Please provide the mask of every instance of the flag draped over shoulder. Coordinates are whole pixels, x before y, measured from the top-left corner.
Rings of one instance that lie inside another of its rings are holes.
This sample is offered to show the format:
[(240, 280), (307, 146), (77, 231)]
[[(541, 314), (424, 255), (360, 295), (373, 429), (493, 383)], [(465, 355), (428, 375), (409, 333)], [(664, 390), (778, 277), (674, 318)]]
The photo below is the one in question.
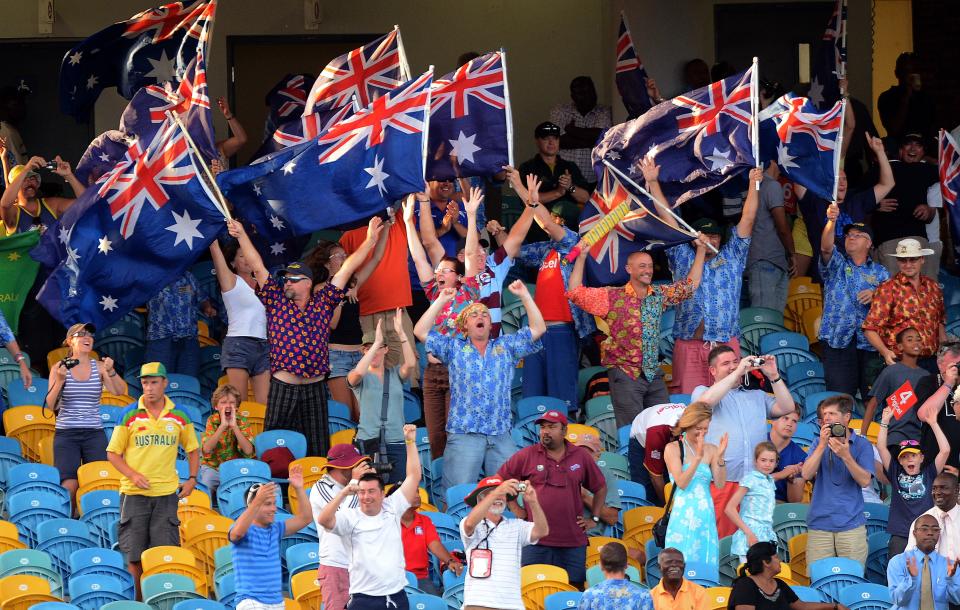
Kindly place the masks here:
[(939, 176), (940, 190), (944, 206), (947, 210), (950, 220), (950, 227), (955, 249), (960, 242), (960, 210), (957, 209), (960, 202), (960, 151), (954, 138), (946, 130), (941, 130), (939, 140)]
[(755, 164), (751, 132), (753, 125), (753, 109), (755, 105), (755, 68), (743, 72), (659, 104), (638, 118), (612, 127), (602, 135), (592, 154), (594, 166), (598, 176), (602, 176), (604, 159), (638, 182), (643, 181), (639, 162), (645, 157), (650, 157), (660, 166), (659, 183), (669, 204), (679, 205), (716, 187)]
[(628, 119), (634, 119), (650, 109), (652, 105), (647, 89), (647, 80), (648, 76), (641, 60), (636, 51), (625, 15), (621, 11), (616, 50), (615, 77), (616, 85), (628, 114)]
[(422, 190), (432, 71), (398, 87), (354, 115), (331, 126), (316, 137), (258, 159), (251, 165), (222, 173), (216, 179), (226, 196), (233, 204), (238, 215), (253, 224), (259, 233), (272, 243), (318, 230), (359, 223), (384, 210), (406, 194)]
[(29, 231), (0, 238), (0, 311), (13, 331), (17, 332), (20, 314), (28, 293), (34, 282), (40, 265), (29, 256), (29, 252), (40, 240), (40, 231)]
[(847, 17), (847, 0), (835, 0), (833, 11), (822, 38), (814, 47), (811, 70), (812, 74), (810, 88), (808, 95), (816, 107), (822, 110), (832, 108), (841, 98), (840, 79), (845, 77), (847, 56), (846, 39)]
[(80, 119), (87, 116), (103, 89), (115, 86), (123, 97), (130, 99), (144, 86), (179, 81), (196, 55), (198, 47), (204, 47), (206, 43), (201, 34), (212, 25), (216, 8), (216, 0), (201, 0), (194, 2), (174, 2), (141, 12), (127, 20), (112, 25), (87, 38), (69, 51), (62, 61), (60, 75), (60, 105), (63, 112)]
[(200, 176), (200, 163), (189, 147), (185, 134), (178, 124), (168, 121), (149, 141), (138, 139), (130, 144), (123, 160), (91, 186), (74, 202), (60, 221), (56, 237), (66, 254), (41, 289), (38, 299), (51, 314), (65, 325), (83, 321), (102, 327), (110, 325), (136, 306), (141, 305), (186, 270), (224, 228), (224, 217)]
[(821, 113), (808, 99), (787, 94), (776, 100), (758, 114), (761, 158), (764, 164), (770, 161), (776, 161), (781, 171), (792, 181), (802, 185), (820, 197), (829, 201), (834, 199), (834, 188), (845, 104), (840, 100), (831, 108)]
[(472, 60), (455, 71), (435, 81), (433, 85), (426, 176), (428, 180), (449, 179), (473, 176), (490, 176), (499, 172), (511, 162), (512, 128), (506, 65), (506, 54), (502, 51), (487, 54)]
[(581, 216), (579, 228), (581, 239), (588, 241), (589, 251), (586, 267), (586, 284), (592, 286), (620, 285), (629, 280), (625, 267), (626, 261), (631, 254), (638, 251), (659, 249), (690, 241), (695, 237), (665, 223), (658, 215), (655, 203), (643, 202), (623, 185), (609, 169), (605, 168), (600, 181), (592, 196), (585, 205)]

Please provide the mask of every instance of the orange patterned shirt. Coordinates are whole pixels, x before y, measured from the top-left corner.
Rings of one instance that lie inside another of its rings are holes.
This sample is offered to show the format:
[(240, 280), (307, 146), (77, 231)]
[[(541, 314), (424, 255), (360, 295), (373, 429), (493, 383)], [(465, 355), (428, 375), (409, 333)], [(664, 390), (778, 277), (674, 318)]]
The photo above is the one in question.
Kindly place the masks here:
[(863, 329), (877, 332), (886, 347), (896, 352), (896, 334), (908, 327), (915, 327), (921, 335), (922, 346), (921, 356), (935, 356), (939, 346), (941, 325), (945, 324), (945, 308), (942, 290), (936, 281), (924, 275), (920, 275), (919, 287), (915, 288), (901, 272), (892, 278), (880, 284), (875, 291), (869, 312), (862, 325)]

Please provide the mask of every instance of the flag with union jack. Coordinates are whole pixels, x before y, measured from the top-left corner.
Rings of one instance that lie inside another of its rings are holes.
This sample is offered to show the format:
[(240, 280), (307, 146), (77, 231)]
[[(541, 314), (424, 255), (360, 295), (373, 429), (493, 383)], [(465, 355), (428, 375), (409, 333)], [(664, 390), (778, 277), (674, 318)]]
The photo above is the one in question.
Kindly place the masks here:
[(129, 144), (123, 160), (84, 192), (62, 217), (55, 230), (47, 231), (44, 238), (58, 242), (65, 254), (40, 291), (38, 298), (51, 314), (66, 325), (86, 320), (100, 327), (109, 326), (129, 311), (145, 302), (185, 271), (207, 248), (224, 226), (224, 218), (200, 175), (200, 161), (189, 146), (184, 132), (177, 123), (169, 122), (156, 131), (152, 139), (139, 139)]
[(744, 170), (755, 165), (751, 132), (756, 104), (755, 69), (751, 68), (745, 71), (659, 104), (637, 118), (612, 127), (602, 135), (592, 154), (594, 166), (598, 176), (605, 170), (602, 161), (606, 160), (633, 179), (643, 182), (640, 161), (649, 156), (660, 167), (659, 183), (671, 205), (679, 205), (720, 185)]
[(616, 50), (615, 79), (616, 85), (628, 114), (628, 119), (636, 118), (651, 108), (652, 104), (647, 91), (647, 80), (648, 76), (641, 60), (636, 51), (625, 15), (621, 11)]
[(81, 120), (86, 118), (103, 89), (115, 86), (123, 97), (130, 99), (145, 85), (180, 82), (199, 50), (207, 45), (206, 39), (214, 18), (217, 0), (198, 0), (193, 2), (174, 2), (141, 12), (127, 20), (112, 25), (92, 35), (67, 52), (61, 64), (60, 79), (60, 104), (63, 112)]
[(249, 166), (222, 173), (216, 179), (226, 196), (234, 205), (238, 215), (253, 224), (261, 236), (273, 243), (322, 229), (356, 225), (385, 210), (408, 193), (422, 191), (425, 152), (431, 93), (432, 72), (428, 71), (416, 79), (403, 84), (352, 116), (331, 126), (316, 137), (283, 149), (259, 159)]
[(847, 17), (847, 0), (835, 0), (833, 11), (822, 38), (815, 44), (811, 70), (812, 74), (808, 96), (817, 108), (824, 110), (833, 107), (841, 98), (840, 79), (845, 77), (847, 57), (846, 39)]
[(409, 70), (398, 27), (396, 25), (393, 30), (370, 43), (338, 57), (328, 63), (312, 86), (304, 107), (303, 115), (319, 111), (349, 105), (355, 97), (360, 108), (365, 108), (375, 100), (409, 79)]
[(941, 130), (939, 138), (939, 178), (940, 190), (944, 206), (947, 210), (950, 219), (951, 233), (956, 252), (960, 253), (960, 210), (957, 209), (960, 202), (960, 150), (955, 139), (946, 130)]
[(788, 94), (776, 100), (758, 114), (761, 161), (765, 164), (771, 161), (776, 161), (782, 173), (792, 181), (802, 185), (820, 197), (829, 201), (834, 199), (833, 190), (837, 175), (837, 166), (845, 105), (842, 100), (826, 111), (820, 111), (809, 99)]
[(279, 81), (266, 96), (266, 101), (269, 111), (265, 129), (265, 137), (269, 138), (280, 125), (303, 114), (310, 87), (316, 78), (311, 74), (301, 73), (297, 74), (288, 74)]
[(501, 171), (504, 165), (511, 164), (512, 125), (507, 78), (505, 51), (487, 53), (472, 60), (455, 71), (435, 81), (433, 85), (426, 175), (428, 180), (449, 179), (473, 176), (489, 176)]
[[(586, 286), (606, 286), (624, 284), (629, 278), (624, 265), (631, 254), (638, 251), (651, 251), (691, 241), (694, 237), (663, 222), (657, 213), (655, 204), (643, 201), (626, 188), (609, 169), (604, 168), (602, 177), (591, 197), (584, 206), (580, 221), (579, 230), (581, 237), (586, 236), (597, 227), (601, 227), (602, 236), (590, 245), (586, 268)], [(621, 216), (622, 206), (627, 207), (626, 213)], [(614, 224), (612, 219), (620, 217)]]

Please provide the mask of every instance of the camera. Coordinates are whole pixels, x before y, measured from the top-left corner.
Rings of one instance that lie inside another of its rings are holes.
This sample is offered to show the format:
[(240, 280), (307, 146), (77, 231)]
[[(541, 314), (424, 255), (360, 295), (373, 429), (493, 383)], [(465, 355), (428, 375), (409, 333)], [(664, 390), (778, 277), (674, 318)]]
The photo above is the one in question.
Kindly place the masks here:
[(370, 465), (378, 475), (387, 475), (393, 472), (394, 466), (388, 459), (387, 455), (378, 451), (372, 454)]
[(750, 360), (751, 365), (755, 367), (759, 367), (763, 365), (765, 361), (766, 360), (762, 357), (758, 356), (753, 356)]
[(829, 425), (830, 436), (836, 438), (845, 438), (847, 433), (847, 427), (843, 424), (839, 423), (835, 423)]
[(69, 370), (78, 365), (80, 361), (75, 358), (65, 358), (60, 362)]
[(517, 491), (521, 493), (525, 492), (527, 488), (527, 484), (525, 483), (518, 483), (517, 487)]
[(51, 161), (39, 167), (43, 169), (51, 171), (56, 170), (58, 165), (56, 161)]

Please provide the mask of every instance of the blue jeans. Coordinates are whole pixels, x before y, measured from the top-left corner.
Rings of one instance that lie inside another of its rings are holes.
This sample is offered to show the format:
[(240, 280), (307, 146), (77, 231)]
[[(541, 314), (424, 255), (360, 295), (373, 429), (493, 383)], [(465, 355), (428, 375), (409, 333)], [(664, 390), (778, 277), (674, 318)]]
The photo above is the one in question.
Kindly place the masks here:
[(628, 444), (628, 458), (631, 481), (644, 485), (647, 500), (653, 504), (658, 506), (662, 506), (649, 473), (643, 463), (645, 458), (645, 448), (639, 445), (639, 442), (635, 438), (631, 437)]
[(524, 358), (522, 381), (522, 397), (539, 396), (550, 396), (566, 401), (568, 413), (578, 409), (577, 390), (579, 350), (579, 341), (573, 323), (549, 325), (540, 340), (544, 349)]
[(494, 475), (502, 464), (516, 452), (517, 448), (510, 433), (498, 435), (486, 435), (478, 433), (457, 434), (448, 432), (446, 449), (444, 455), (443, 476), (442, 480), (444, 491), (452, 486), (465, 483), (475, 484), (480, 478), (481, 466), (489, 477)]
[(178, 339), (170, 337), (147, 341), (145, 349), (144, 362), (160, 362), (164, 364), (168, 373), (188, 375), (198, 377), (200, 349), (197, 336)]
[(581, 584), (586, 580), (586, 546), (576, 547), (555, 547), (536, 544), (523, 547), (522, 552), (522, 565), (543, 564), (553, 565), (566, 569), (570, 584), (576, 585)]
[(782, 312), (785, 307), (787, 298), (789, 277), (787, 271), (765, 260), (758, 260), (746, 268), (751, 307), (763, 307)]

